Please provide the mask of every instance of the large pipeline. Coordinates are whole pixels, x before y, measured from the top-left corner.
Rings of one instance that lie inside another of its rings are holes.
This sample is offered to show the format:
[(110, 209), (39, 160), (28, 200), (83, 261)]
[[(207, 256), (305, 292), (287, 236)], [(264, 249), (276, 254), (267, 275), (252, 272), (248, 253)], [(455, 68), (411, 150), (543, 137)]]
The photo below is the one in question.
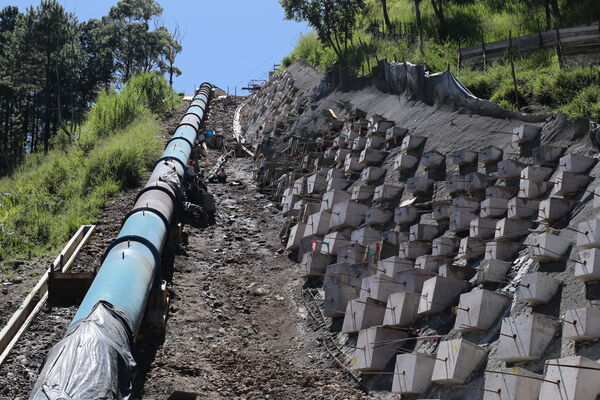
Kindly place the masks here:
[(106, 251), (101, 267), (72, 321), (64, 338), (52, 348), (29, 399), (41, 400), (84, 399), (126, 399), (130, 398), (135, 362), (132, 354), (135, 336), (139, 331), (151, 291), (161, 281), (160, 258), (171, 228), (182, 201), (180, 188), (185, 177), (187, 165), (195, 145), (202, 137), (201, 128), (212, 92), (212, 85), (205, 83), (199, 89), (155, 167), (147, 183), (140, 193), (133, 208), (126, 218), (116, 239)]

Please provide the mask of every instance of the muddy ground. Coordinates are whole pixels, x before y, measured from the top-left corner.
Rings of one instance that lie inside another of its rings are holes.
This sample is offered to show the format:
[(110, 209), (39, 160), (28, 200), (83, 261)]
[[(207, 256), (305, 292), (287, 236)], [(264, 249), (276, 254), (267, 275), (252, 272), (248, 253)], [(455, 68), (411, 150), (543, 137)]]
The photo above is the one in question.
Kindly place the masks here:
[[(303, 294), (298, 265), (289, 259), (278, 238), (283, 219), (277, 207), (263, 194), (258, 193), (252, 182), (253, 161), (249, 158), (232, 158), (225, 164), (230, 183), (224, 185), (210, 184), (219, 210), (216, 225), (204, 230), (186, 227), (189, 243), (176, 252), (173, 263), (173, 279), (170, 285), (170, 313), (164, 342), (142, 343), (137, 352), (140, 365), (135, 398), (165, 399), (175, 390), (194, 392), (207, 399), (322, 399), (368, 398), (348, 373), (336, 363), (334, 353), (328, 353), (323, 345), (328, 334), (325, 325), (316, 323), (312, 318), (319, 310), (311, 310)], [(77, 307), (55, 308), (41, 312), (0, 371), (0, 399), (25, 399), (36, 379), (46, 353), (63, 335)], [(98, 267), (101, 254), (118, 232), (122, 219), (133, 203), (137, 191), (131, 191), (113, 201), (101, 215), (96, 234), (77, 259), (76, 270), (90, 270)], [(231, 138), (234, 106), (226, 109), (219, 104), (213, 103), (206, 129), (215, 129)], [(201, 165), (208, 171), (224, 150), (210, 150)], [(165, 132), (172, 132), (180, 113), (165, 121)], [(14, 294), (15, 305), (20, 295)]]

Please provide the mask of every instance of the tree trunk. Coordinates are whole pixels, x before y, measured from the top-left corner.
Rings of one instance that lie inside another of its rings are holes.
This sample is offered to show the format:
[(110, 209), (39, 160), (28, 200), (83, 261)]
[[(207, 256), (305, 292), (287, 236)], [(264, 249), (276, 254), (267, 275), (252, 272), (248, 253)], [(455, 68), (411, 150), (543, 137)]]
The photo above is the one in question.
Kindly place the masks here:
[(550, 7), (549, 0), (544, 0), (545, 15), (546, 23), (546, 29), (547, 31), (551, 29), (552, 28), (551, 21), (551, 11)]
[(551, 1), (552, 9), (554, 15), (555, 21), (555, 26), (560, 26), (559, 19), (560, 21), (560, 12), (558, 2), (557, 0), (549, 0)]
[(445, 19), (444, 11), (443, 6), (443, 0), (431, 0), (432, 7), (440, 25), (440, 34), (441, 38), (446, 39), (448, 34), (447, 23)]
[(381, 0), (381, 1), (383, 12), (384, 21), (387, 28), (388, 32), (392, 32), (393, 31), (393, 27), (391, 22), (389, 18), (387, 3), (387, 0)]
[(420, 6), (420, 2), (423, 0), (414, 0), (415, 8), (415, 12), (417, 28), (419, 40), (419, 46), (421, 55), (424, 55), (423, 44), (422, 23), (421, 19)]

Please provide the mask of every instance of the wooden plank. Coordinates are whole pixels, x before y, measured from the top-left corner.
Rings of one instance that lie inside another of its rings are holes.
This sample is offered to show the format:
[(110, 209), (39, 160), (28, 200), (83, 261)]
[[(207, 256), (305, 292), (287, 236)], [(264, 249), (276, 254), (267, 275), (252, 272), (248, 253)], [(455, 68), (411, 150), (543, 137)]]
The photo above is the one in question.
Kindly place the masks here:
[[(16, 342), (29, 325), (47, 298), (47, 287), (49, 272), (48, 268), (38, 282), (9, 320), (5, 326), (0, 332), (0, 366), (6, 358)], [(95, 225), (83, 225), (69, 241), (65, 247), (54, 261), (53, 266), (59, 266), (62, 260), (65, 265), (61, 268), (62, 272), (67, 272), (75, 259), (82, 246), (88, 241), (95, 229)]]

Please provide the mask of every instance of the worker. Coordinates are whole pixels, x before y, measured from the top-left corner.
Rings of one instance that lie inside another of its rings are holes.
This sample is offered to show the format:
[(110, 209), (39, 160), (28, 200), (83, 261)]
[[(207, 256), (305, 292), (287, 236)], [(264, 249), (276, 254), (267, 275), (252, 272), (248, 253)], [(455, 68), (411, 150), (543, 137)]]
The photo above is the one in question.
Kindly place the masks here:
[(221, 167), (218, 172), (217, 175), (217, 179), (218, 183), (226, 183), (227, 179), (227, 175), (224, 168), (222, 167)]

